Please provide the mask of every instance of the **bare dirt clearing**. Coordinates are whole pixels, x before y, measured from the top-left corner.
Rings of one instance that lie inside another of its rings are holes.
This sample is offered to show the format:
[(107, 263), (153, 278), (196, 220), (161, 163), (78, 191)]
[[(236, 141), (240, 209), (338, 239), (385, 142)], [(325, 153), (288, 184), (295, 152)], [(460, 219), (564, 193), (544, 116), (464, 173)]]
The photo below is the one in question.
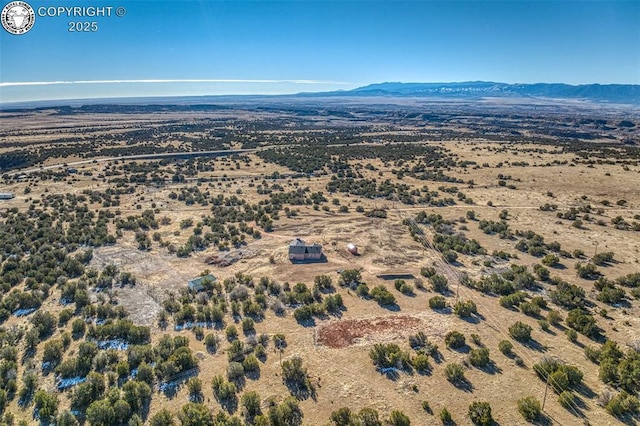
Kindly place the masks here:
[(338, 320), (323, 324), (317, 328), (316, 339), (318, 343), (334, 349), (343, 348), (354, 345), (369, 345), (373, 343), (399, 340), (419, 331), (423, 331), (430, 335), (443, 336), (449, 323), (447, 316), (429, 312), (413, 316), (397, 315), (381, 317)]

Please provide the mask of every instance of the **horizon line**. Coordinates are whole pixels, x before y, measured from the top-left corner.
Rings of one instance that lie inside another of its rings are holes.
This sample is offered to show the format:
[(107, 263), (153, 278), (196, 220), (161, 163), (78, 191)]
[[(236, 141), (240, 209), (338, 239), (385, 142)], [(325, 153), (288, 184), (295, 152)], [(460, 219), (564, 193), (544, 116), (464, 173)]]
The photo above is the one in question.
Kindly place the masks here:
[(241, 84), (245, 83), (252, 84), (291, 84), (324, 85), (328, 84), (337, 85), (353, 85), (354, 83), (335, 81), (322, 80), (286, 79), (278, 80), (280, 79), (119, 79), (117, 80), (68, 80), (8, 82), (0, 82), (0, 87), (40, 86), (57, 85), (92, 84), (154, 84), (177, 83), (237, 83)]
[(432, 81), (398, 81), (388, 80), (379, 82), (367, 83), (357, 83), (340, 81), (324, 80), (302, 79), (115, 79), (111, 80), (68, 80), (32, 81), (0, 82), (0, 88), (9, 87), (42, 86), (68, 85), (119, 84), (161, 84), (184, 83), (221, 83), (244, 84), (290, 84), (313, 85), (333, 85), (354, 86), (358, 88), (366, 87), (371, 85), (392, 84), (449, 84), (472, 83), (488, 83), (512, 85), (559, 84), (576, 87), (590, 85), (613, 86), (617, 85), (640, 86), (640, 83), (613, 83), (609, 82), (605, 83), (600, 82), (582, 83), (548, 82), (539, 81), (530, 83), (519, 82), (511, 83), (489, 80)]

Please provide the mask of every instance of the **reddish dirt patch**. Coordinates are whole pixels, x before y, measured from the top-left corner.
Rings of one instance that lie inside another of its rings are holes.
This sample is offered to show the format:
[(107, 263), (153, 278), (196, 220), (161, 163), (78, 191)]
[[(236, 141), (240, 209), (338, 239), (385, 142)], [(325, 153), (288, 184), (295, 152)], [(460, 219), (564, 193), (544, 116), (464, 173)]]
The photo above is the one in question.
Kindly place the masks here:
[(403, 315), (398, 316), (380, 317), (368, 319), (352, 319), (339, 321), (324, 325), (319, 328), (317, 332), (317, 343), (322, 344), (331, 348), (343, 348), (353, 345), (357, 340), (371, 336), (381, 337), (387, 334), (395, 332), (407, 332), (423, 324), (419, 318)]

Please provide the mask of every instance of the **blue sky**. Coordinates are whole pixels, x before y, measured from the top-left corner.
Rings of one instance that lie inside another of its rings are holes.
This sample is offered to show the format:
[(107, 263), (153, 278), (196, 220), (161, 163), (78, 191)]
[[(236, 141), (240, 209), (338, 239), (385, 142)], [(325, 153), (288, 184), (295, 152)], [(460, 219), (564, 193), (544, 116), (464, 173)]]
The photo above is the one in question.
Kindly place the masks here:
[[(385, 81), (430, 82), (485, 80), (513, 83), (558, 82), (573, 84), (600, 83), (640, 83), (640, 1), (588, 1), (536, 0), (486, 1), (308, 0), (286, 1), (265, 0), (163, 1), (45, 1), (28, 1), (36, 10), (41, 6), (125, 6), (127, 15), (95, 18), (37, 17), (35, 25), (29, 33), (17, 37), (0, 29), (0, 101), (128, 96), (287, 93), (344, 89)], [(88, 33), (68, 33), (68, 21), (97, 21), (98, 31)], [(63, 84), (31, 85), (11, 85), (17, 82), (67, 82)]]

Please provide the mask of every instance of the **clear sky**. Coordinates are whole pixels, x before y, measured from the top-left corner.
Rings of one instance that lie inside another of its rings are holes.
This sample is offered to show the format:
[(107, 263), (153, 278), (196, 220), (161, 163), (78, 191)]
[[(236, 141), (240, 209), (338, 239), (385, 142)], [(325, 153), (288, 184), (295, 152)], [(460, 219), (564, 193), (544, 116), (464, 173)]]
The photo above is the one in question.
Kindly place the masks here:
[[(204, 1), (91, 1), (27, 0), (36, 11), (36, 23), (28, 33), (14, 36), (0, 28), (0, 103), (25, 100), (129, 96), (288, 93), (345, 89), (383, 81), (436, 82), (483, 80), (513, 83), (558, 82), (573, 84), (600, 83), (640, 83), (640, 1), (538, 0), (483, 1), (313, 0), (279, 1), (222, 0)], [(111, 17), (38, 16), (40, 6), (112, 6)], [(99, 28), (94, 32), (68, 32), (70, 21), (96, 21)], [(126, 15), (118, 18), (115, 8), (125, 7)], [(13, 84), (57, 82), (57, 84)]]

